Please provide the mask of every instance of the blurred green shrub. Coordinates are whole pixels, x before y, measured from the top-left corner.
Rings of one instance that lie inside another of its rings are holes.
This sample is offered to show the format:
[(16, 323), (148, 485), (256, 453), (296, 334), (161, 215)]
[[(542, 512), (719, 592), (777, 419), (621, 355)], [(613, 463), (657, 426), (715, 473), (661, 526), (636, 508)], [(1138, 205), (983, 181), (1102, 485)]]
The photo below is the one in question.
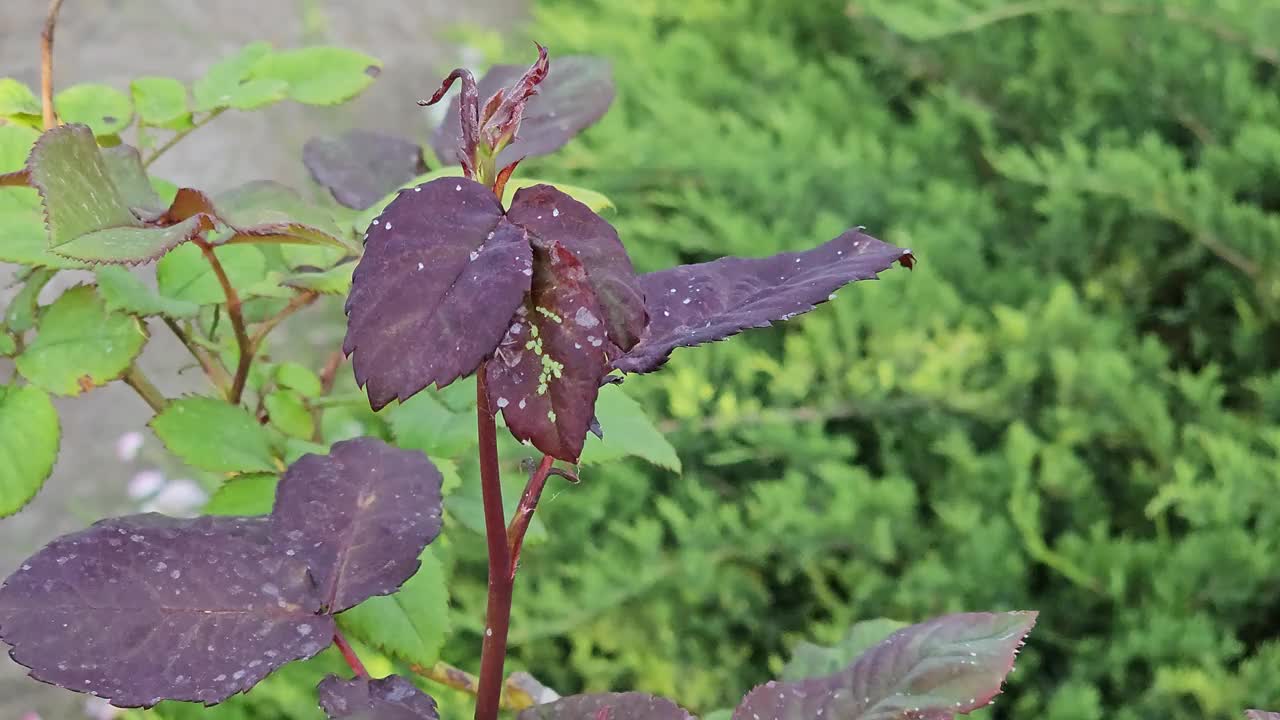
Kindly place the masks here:
[[(679, 478), (651, 465), (584, 472), (583, 483), (543, 502), (548, 539), (525, 554), (513, 622), (516, 662), (561, 692), (627, 687), (673, 696), (702, 713), (733, 703), (742, 689), (777, 674), (797, 641), (834, 642), (857, 620), (882, 616), (910, 620), (959, 609), (1040, 608), (1041, 622), (1006, 696), (987, 716), (1067, 720), (1238, 717), (1242, 708), (1280, 705), (1280, 462), (1280, 38), (1280, 2), (1113, 0), (997, 2), (993, 0), (540, 0), (530, 34), (560, 55), (593, 51), (615, 60), (618, 102), (597, 129), (527, 171), (588, 184), (616, 201), (615, 222), (642, 270), (730, 253), (761, 255), (800, 247), (855, 223), (918, 254), (918, 269), (853, 289), (793, 327), (750, 333), (739, 342), (676, 356), (665, 375), (628, 380), (627, 391), (662, 416), (686, 468)], [(483, 564), (477, 543), (456, 544), (454, 658), (475, 650), (483, 604)]]

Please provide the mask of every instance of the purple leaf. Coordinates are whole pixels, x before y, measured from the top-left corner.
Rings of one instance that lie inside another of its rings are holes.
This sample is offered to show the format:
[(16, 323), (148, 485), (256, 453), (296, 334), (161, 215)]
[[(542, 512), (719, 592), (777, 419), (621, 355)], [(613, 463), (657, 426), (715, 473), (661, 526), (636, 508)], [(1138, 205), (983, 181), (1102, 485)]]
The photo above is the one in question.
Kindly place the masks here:
[(639, 340), (648, 321), (643, 290), (626, 251), (613, 227), (584, 204), (550, 185), (541, 184), (523, 188), (514, 195), (508, 217), (512, 222), (525, 228), (532, 238), (559, 242), (576, 256), (584, 266), (591, 285), (604, 311), (609, 337), (623, 351), (631, 350)]
[[(498, 154), (495, 165), (502, 167), (524, 158), (549, 154), (563, 146), (576, 135), (600, 119), (613, 101), (615, 92), (609, 61), (593, 56), (566, 56), (556, 58), (549, 66), (547, 76), (538, 86), (538, 93), (529, 99), (523, 110), (516, 139)], [(455, 97), (450, 104), (444, 120), (432, 136), (431, 144), (441, 161), (454, 163), (461, 131), (459, 117), (459, 100)], [(530, 69), (527, 65), (494, 65), (478, 83), (478, 98), (485, 99), (512, 85)]]
[(909, 267), (913, 261), (910, 251), (887, 244), (854, 229), (812, 250), (755, 259), (727, 257), (706, 263), (681, 266), (644, 275), (640, 279), (650, 320), (648, 335), (613, 366), (625, 372), (648, 373), (664, 365), (673, 349), (721, 340), (749, 328), (763, 327), (808, 311), (828, 299), (838, 289), (851, 281), (873, 279), (897, 260)]
[(692, 716), (670, 700), (638, 692), (625, 692), (569, 696), (551, 703), (531, 707), (521, 712), (517, 720), (694, 720)]
[(303, 161), (314, 180), (329, 190), (337, 202), (349, 208), (364, 210), (416, 176), (426, 172), (421, 149), (416, 143), (399, 137), (358, 129), (333, 137), (318, 137), (308, 140), (303, 147)]
[(347, 303), (348, 329), (343, 350), (352, 357), (356, 381), (367, 390), (372, 408), (379, 409), (394, 399), (405, 400), (434, 382), (440, 388), (475, 370), (497, 347), (530, 286), (532, 255), (525, 231), (507, 221), (492, 191), (473, 181), (460, 178), (441, 178), (402, 192), (370, 226), (364, 255), (354, 273)]
[(330, 675), (318, 684), (317, 691), (320, 706), (331, 720), (343, 718), (358, 718), (362, 720), (439, 720), (435, 701), (402, 676), (394, 675), (380, 679), (360, 679), (346, 680)]
[(501, 411), (508, 428), (517, 439), (531, 442), (539, 451), (569, 462), (577, 462), (594, 415), (594, 407), (602, 376), (607, 372), (610, 355), (618, 353), (607, 337), (601, 309), (582, 263), (564, 244), (539, 240), (535, 251), (533, 287), (527, 304), (517, 313), (486, 372), (490, 407)]
[(1252, 709), (1246, 711), (1246, 716), (1247, 720), (1280, 720), (1280, 712), (1264, 711), (1262, 710)]
[(165, 698), (214, 704), (255, 685), (274, 669), (290, 661), (312, 657), (329, 645), (335, 628), (331, 617), (319, 615), (323, 599), (308, 575), (304, 561), (280, 553), (270, 536), (270, 522), (263, 518), (201, 518), (186, 521), (152, 514), (104, 520), (84, 531), (59, 538), (33, 556), (0, 587), (0, 638), (13, 646), (10, 655), (38, 680), (107, 698), (120, 707), (151, 706)]
[(334, 444), (328, 455), (307, 454), (292, 464), (280, 481), (272, 516), (272, 531), (282, 552), (307, 562), (327, 612), (339, 613), (373, 596), (392, 593), (418, 570), (421, 551), (439, 534), (441, 523), (441, 474), (421, 452), (394, 448), (374, 438), (359, 438)]
[(1013, 667), (1014, 657), (1036, 621), (1036, 612), (1012, 612), (1004, 613), (972, 613), (948, 615), (902, 629), (866, 651), (848, 668), (830, 676), (793, 682), (770, 682), (750, 692), (734, 713), (734, 720), (810, 720), (821, 717), (843, 720), (900, 719), (950, 720), (957, 714), (965, 714), (988, 704), (1000, 691), (1003, 680)]

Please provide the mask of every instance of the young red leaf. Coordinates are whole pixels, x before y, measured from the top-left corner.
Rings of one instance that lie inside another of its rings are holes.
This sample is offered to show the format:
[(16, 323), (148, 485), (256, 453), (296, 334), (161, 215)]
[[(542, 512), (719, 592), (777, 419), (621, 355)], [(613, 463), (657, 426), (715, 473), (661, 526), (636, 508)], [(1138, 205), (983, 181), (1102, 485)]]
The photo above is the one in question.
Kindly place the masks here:
[(948, 720), (987, 705), (999, 690), (1025, 637), (1035, 624), (1037, 612), (1010, 612), (1006, 613), (969, 613), (948, 615), (901, 629), (868, 650), (846, 669), (830, 676), (793, 682), (772, 681), (751, 691), (734, 712), (734, 720), (809, 720), (820, 717), (847, 720), (927, 718), (931, 720)]
[(477, 84), (472, 74), (467, 69), (457, 68), (448, 75), (430, 99), (419, 101), (419, 105), (428, 106), (439, 102), (454, 82), (461, 80), (461, 92), (448, 107), (447, 116), (454, 119), (455, 130), (446, 142), (433, 146), (437, 156), (445, 162), (459, 162), (467, 178), (474, 179), (476, 155), (480, 140), (479, 99)]
[(490, 407), (502, 413), (508, 428), (517, 439), (531, 442), (539, 451), (569, 462), (577, 462), (594, 415), (594, 407), (601, 380), (607, 371), (610, 357), (618, 353), (606, 334), (603, 313), (583, 264), (565, 245), (555, 241), (539, 240), (535, 251), (533, 283), (528, 302), (515, 317), (486, 372)]
[(435, 700), (402, 677), (395, 675), (380, 679), (365, 679), (344, 680), (329, 674), (317, 687), (319, 703), (329, 719), (358, 718), (362, 720), (439, 720)]
[(884, 243), (855, 228), (820, 246), (800, 253), (783, 253), (765, 258), (726, 257), (708, 263), (680, 266), (644, 275), (640, 279), (649, 315), (648, 335), (613, 366), (625, 372), (649, 373), (665, 363), (674, 349), (721, 340), (749, 328), (763, 327), (808, 311), (828, 299), (839, 288), (852, 281), (872, 279), (898, 261), (910, 266), (910, 251)]
[[(529, 98), (522, 111), (516, 139), (500, 152), (495, 165), (502, 167), (524, 158), (549, 154), (563, 146), (570, 140), (602, 117), (614, 99), (615, 91), (609, 62), (602, 58), (590, 56), (561, 56), (549, 64), (546, 76), (538, 85), (536, 94)], [(442, 123), (432, 135), (431, 144), (438, 157), (447, 162), (453, 162), (461, 131), (458, 115), (458, 99), (454, 98)], [(494, 65), (478, 83), (478, 98), (487, 99), (516, 83), (530, 68), (524, 65)]]
[(460, 178), (441, 178), (402, 192), (370, 226), (364, 254), (352, 277), (352, 289), (346, 304), (348, 327), (343, 350), (352, 357), (357, 384), (366, 387), (372, 408), (379, 409), (394, 399), (404, 400), (433, 383), (442, 388), (458, 377), (472, 373), (497, 347), (530, 286), (532, 255), (525, 231), (507, 221), (492, 191), (473, 181)]
[(426, 170), (421, 148), (415, 143), (399, 137), (357, 129), (332, 137), (318, 137), (308, 140), (303, 147), (303, 161), (314, 180), (330, 191), (336, 201), (349, 208), (364, 210)]
[(590, 285), (603, 309), (609, 337), (621, 350), (626, 351), (634, 347), (643, 334), (648, 321), (643, 290), (626, 251), (613, 227), (584, 204), (551, 185), (540, 184), (520, 189), (514, 196), (508, 216), (512, 222), (525, 228), (531, 238), (558, 242), (574, 253), (585, 268)]
[(625, 692), (569, 696), (551, 703), (531, 707), (519, 713), (518, 720), (695, 720), (692, 716), (671, 700), (637, 692)]
[(289, 557), (275, 547), (266, 518), (204, 518), (181, 520), (152, 514), (104, 520), (86, 530), (57, 539), (25, 562), (0, 588), (0, 638), (13, 646), (10, 655), (37, 679), (73, 690), (98, 695), (121, 707), (151, 706), (165, 698), (214, 704), (255, 685), (274, 669), (290, 661), (312, 657), (329, 645), (334, 629), (332, 618), (318, 614), (323, 601), (301, 558)]
[(441, 532), (441, 474), (422, 452), (397, 449), (377, 439), (365, 437), (334, 443), (328, 455), (306, 454), (291, 465), (279, 483), (272, 515), (273, 531), (284, 553), (306, 560), (328, 613), (342, 612), (372, 596), (392, 593), (418, 570), (420, 553)]

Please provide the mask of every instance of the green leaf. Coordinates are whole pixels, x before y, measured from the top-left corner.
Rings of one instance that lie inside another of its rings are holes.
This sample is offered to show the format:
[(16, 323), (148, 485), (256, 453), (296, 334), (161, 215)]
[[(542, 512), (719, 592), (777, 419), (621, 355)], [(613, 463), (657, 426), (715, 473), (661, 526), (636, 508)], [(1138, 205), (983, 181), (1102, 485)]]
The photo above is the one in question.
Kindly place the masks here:
[(11, 77), (0, 78), (0, 117), (25, 123), (34, 120), (39, 123), (42, 112), (41, 103), (32, 91), (23, 83)]
[(329, 445), (310, 441), (292, 437), (286, 437), (284, 444), (284, 461), (287, 465), (297, 461), (302, 456), (308, 454), (326, 454), (329, 449)]
[(222, 483), (209, 500), (203, 510), (204, 514), (245, 516), (266, 515), (270, 513), (274, 502), (278, 476), (271, 473), (249, 473), (232, 477)]
[(90, 388), (104, 384), (121, 376), (140, 352), (147, 339), (146, 329), (138, 320), (130, 316), (110, 312), (91, 286), (77, 286), (65, 292), (43, 312), (35, 339), (15, 361), (19, 372), (34, 384), (52, 393), (75, 396)]
[[(205, 305), (223, 303), (226, 299), (222, 287), (199, 247), (191, 244), (179, 246), (165, 255), (157, 265), (157, 280), (160, 293), (169, 298)], [(264, 279), (266, 274), (264, 257), (259, 249), (250, 245), (234, 245), (215, 248), (215, 254), (223, 266), (232, 285), (238, 290), (246, 288)]]
[(273, 52), (271, 45), (265, 42), (257, 42), (246, 46), (235, 54), (213, 65), (205, 75), (194, 83), (192, 90), (197, 111), (210, 111), (221, 108), (232, 108), (244, 110), (254, 109), (284, 99), (288, 94), (288, 83), (275, 79), (251, 79), (250, 74), (255, 65)]
[[(481, 535), (485, 533), (484, 508), (476, 461), (472, 458), (466, 458), (458, 474), (460, 481), (456, 489), (446, 495), (444, 505), (446, 512), (460, 525)], [(507, 472), (502, 475), (504, 516), (510, 518), (517, 509), (526, 478), (520, 473)], [(547, 538), (547, 530), (536, 513), (530, 523), (526, 537), (526, 543), (541, 542)]]
[(287, 85), (289, 98), (302, 103), (316, 105), (333, 105), (350, 99), (366, 88), (381, 71), (381, 62), (365, 54), (342, 48), (319, 46), (267, 54), (253, 66), (252, 75), (255, 79), (281, 81)]
[(373, 597), (338, 616), (339, 625), (347, 633), (403, 662), (427, 666), (436, 662), (450, 629), (449, 616), (449, 599), (443, 565), (429, 546), (420, 556), (421, 564), (417, 572), (394, 595)]
[(471, 414), (452, 411), (441, 402), (435, 390), (427, 389), (384, 411), (396, 443), (399, 447), (419, 450), (428, 455), (450, 457), (456, 456), (471, 448), (477, 441), (474, 423), (470, 422)]
[(286, 434), (300, 439), (309, 440), (313, 435), (315, 427), (310, 411), (297, 393), (286, 390), (277, 390), (265, 395), (264, 404), (272, 424)]
[(826, 676), (840, 671), (857, 659), (863, 652), (898, 630), (905, 627), (907, 623), (881, 618), (857, 623), (850, 628), (844, 638), (834, 647), (825, 647), (805, 642), (798, 644), (793, 651), (792, 656), (782, 670), (782, 679), (789, 681)]
[(588, 435), (580, 460), (584, 464), (596, 464), (611, 461), (630, 456), (637, 456), (661, 467), (677, 472), (681, 471), (681, 462), (674, 449), (661, 432), (657, 429), (639, 404), (628, 396), (616, 385), (606, 385), (600, 390), (595, 409), (597, 417), (604, 434), (603, 440), (593, 435)]
[(276, 469), (272, 453), (270, 433), (246, 409), (214, 398), (194, 396), (176, 400), (150, 422), (150, 426), (172, 452), (188, 464), (199, 469), (221, 472), (270, 472)]
[(158, 219), (167, 212), (169, 204), (161, 199), (149, 178), (137, 148), (124, 144), (101, 150), (108, 174), (126, 207), (137, 217), (150, 221)]
[(55, 274), (53, 270), (41, 268), (32, 270), (23, 282), (23, 287), (11, 301), (6, 311), (4, 324), (11, 330), (19, 333), (24, 332), (34, 327), (39, 310), (38, 301), (38, 296)]
[(307, 272), (297, 273), (282, 280), (282, 284), (296, 289), (311, 290), (326, 294), (346, 294), (351, 286), (352, 276), (356, 266), (356, 262), (349, 262), (337, 266), (331, 269), (319, 272)]
[(332, 216), (326, 210), (306, 201), (293, 189), (273, 181), (254, 181), (218, 195), (213, 201), (219, 217), (236, 231), (235, 241), (293, 243), (322, 246), (335, 259), (360, 250), (347, 243)]
[(16, 342), (12, 334), (6, 329), (0, 328), (0, 356), (10, 357), (16, 352), (17, 348)]
[(26, 188), (0, 188), (0, 261), (57, 269), (79, 269), (89, 267), (86, 263), (59, 256), (48, 249), (48, 235), (36, 190)]
[(68, 124), (82, 123), (88, 126), (96, 136), (116, 135), (128, 127), (133, 115), (132, 104), (129, 97), (122, 92), (108, 85), (92, 83), (71, 86), (61, 91), (54, 98), (54, 107), (61, 121)]
[(6, 173), (23, 169), (32, 147), (41, 133), (30, 128), (18, 125), (0, 124), (0, 173)]
[(49, 246), (56, 247), (87, 233), (110, 227), (141, 227), (141, 223), (131, 212), (113, 183), (106, 161), (89, 129), (82, 125), (65, 125), (44, 133), (34, 147), (28, 164), (32, 183), (38, 188), (48, 217)]
[(149, 227), (127, 227), (109, 228), (84, 234), (57, 247), (57, 254), (93, 263), (135, 263), (160, 256), (170, 249), (199, 235), (213, 226), (206, 216), (197, 215), (177, 224), (165, 228)]
[(170, 127), (189, 119), (190, 113), (185, 85), (176, 79), (164, 77), (142, 77), (133, 80), (130, 86), (134, 106), (140, 120), (145, 124), (160, 127)]
[(311, 398), (318, 397), (323, 390), (320, 378), (306, 366), (295, 362), (284, 362), (277, 366), (275, 375), (277, 384), (282, 387), (289, 388), (297, 392), (301, 396)]
[(162, 296), (152, 290), (125, 268), (116, 266), (105, 266), (96, 270), (98, 291), (109, 309), (122, 311), (142, 317), (159, 316), (174, 318), (191, 318), (196, 316), (200, 308), (198, 304)]
[(51, 472), (58, 453), (60, 432), (56, 411), (48, 395), (40, 389), (30, 386), (0, 386), (0, 518), (15, 513), (29, 502), (39, 490)]

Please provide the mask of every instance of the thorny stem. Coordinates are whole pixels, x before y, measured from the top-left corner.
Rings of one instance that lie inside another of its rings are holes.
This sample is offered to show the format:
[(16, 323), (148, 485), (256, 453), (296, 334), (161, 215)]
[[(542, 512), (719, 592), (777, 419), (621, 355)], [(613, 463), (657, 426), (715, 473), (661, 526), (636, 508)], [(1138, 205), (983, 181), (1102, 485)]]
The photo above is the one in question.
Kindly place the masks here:
[(128, 385), (135, 390), (140, 397), (157, 413), (162, 412), (169, 403), (160, 391), (156, 388), (135, 363), (129, 367), (122, 379)]
[(509, 576), (513, 581), (517, 571), (520, 553), (524, 538), (554, 462), (552, 455), (544, 455), (538, 467), (530, 477), (507, 531), (510, 561)]
[(225, 368), (205, 351), (193, 342), (188, 334), (174, 318), (164, 317), (163, 320), (177, 338), (196, 360), (218, 390), (226, 395), (231, 384), (231, 378)]
[(282, 321), (299, 310), (312, 304), (319, 296), (319, 292), (308, 290), (294, 296), (286, 306), (277, 313), (260, 324), (250, 339), (251, 354), (256, 353), (265, 337)]
[(58, 122), (53, 102), (53, 52), (54, 34), (57, 17), (63, 0), (50, 0), (48, 12), (41, 36), (42, 64), (41, 82), (43, 127), (47, 131), (57, 126)]
[(505, 525), (494, 413), (489, 404), (486, 378), (487, 368), (482, 364), (477, 373), (477, 424), (482, 493), (488, 550), (488, 591), (485, 630), (482, 651), (475, 720), (496, 720), (499, 712), (510, 617), (513, 579), (510, 573), (510, 558)]
[(354, 650), (340, 630), (335, 628), (334, 642), (340, 651), (344, 659), (358, 678), (365, 678), (369, 677), (368, 673)]
[(239, 354), (236, 373), (227, 396), (228, 401), (234, 404), (239, 404), (248, 375), (253, 355), (253, 348), (244, 323), (240, 297), (230, 281), (212, 245), (202, 240), (195, 240), (205, 256), (224, 291), (227, 313), (236, 337)]
[(183, 139), (196, 130), (210, 122), (224, 112), (227, 108), (218, 108), (213, 110), (206, 116), (196, 121), (189, 127), (176, 133), (156, 149), (152, 155), (143, 162), (144, 168), (149, 168), (157, 159)]

